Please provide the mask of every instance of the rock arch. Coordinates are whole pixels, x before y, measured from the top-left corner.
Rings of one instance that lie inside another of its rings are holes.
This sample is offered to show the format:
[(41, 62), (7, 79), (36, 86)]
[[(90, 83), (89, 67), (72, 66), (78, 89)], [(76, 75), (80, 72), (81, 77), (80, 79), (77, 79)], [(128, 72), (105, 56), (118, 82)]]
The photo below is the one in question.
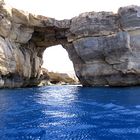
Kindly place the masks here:
[(74, 64), (75, 72), (81, 83), (86, 86), (103, 86), (107, 85), (114, 86), (121, 86), (140, 85), (140, 50), (140, 7), (136, 6), (132, 6), (120, 8), (117, 14), (110, 12), (94, 12), (84, 13), (80, 15), (69, 20), (63, 20), (59, 21), (52, 18), (41, 16), (37, 16), (15, 9), (16, 8), (7, 9), (7, 7), (2, 0), (0, 3), (0, 87), (23, 87), (37, 85), (39, 80), (40, 74), (40, 70), (42, 63), (42, 55), (44, 50), (48, 47), (55, 45), (60, 44), (66, 49), (68, 53), (70, 58)]

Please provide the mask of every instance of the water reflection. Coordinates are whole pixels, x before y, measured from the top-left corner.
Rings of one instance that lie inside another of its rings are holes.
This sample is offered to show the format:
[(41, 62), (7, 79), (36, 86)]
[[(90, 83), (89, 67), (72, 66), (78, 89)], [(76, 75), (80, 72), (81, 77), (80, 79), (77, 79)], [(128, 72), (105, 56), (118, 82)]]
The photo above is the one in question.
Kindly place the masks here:
[[(35, 100), (36, 102), (41, 104), (53, 106), (62, 105), (68, 106), (66, 105), (72, 104), (70, 103), (74, 101), (77, 99), (75, 99), (77, 95), (75, 94), (78, 93), (78, 87), (74, 86), (75, 87), (71, 87), (65, 86), (65, 88), (60, 88), (60, 86), (56, 86), (52, 91), (52, 87), (45, 87), (42, 89), (46, 92), (42, 92), (44, 93), (38, 96), (41, 96)], [(42, 90), (41, 88), (40, 90)]]

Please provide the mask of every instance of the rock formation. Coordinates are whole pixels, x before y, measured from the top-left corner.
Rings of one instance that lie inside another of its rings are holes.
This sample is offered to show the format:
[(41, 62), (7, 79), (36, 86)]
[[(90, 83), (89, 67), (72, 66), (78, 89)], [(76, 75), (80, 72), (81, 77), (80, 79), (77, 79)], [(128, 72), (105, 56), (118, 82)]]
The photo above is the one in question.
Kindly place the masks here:
[(63, 20), (59, 21), (52, 18), (41, 16), (37, 16), (18, 10), (14, 8), (8, 8), (3, 1), (0, 1), (0, 87), (20, 87), (33, 86), (39, 84), (41, 66), (42, 64), (42, 55), (44, 50), (48, 47), (55, 45), (60, 44), (67, 50), (68, 54), (74, 65), (75, 72), (77, 76), (81, 83), (85, 86), (103, 86), (107, 85), (114, 86), (123, 86), (140, 85), (140, 7), (136, 6), (132, 6), (124, 7), (119, 9), (117, 14), (110, 12), (94, 12), (84, 13), (80, 15), (69, 20)]
[(78, 79), (76, 78), (74, 74), (61, 73), (55, 72), (50, 72), (46, 69), (45, 68), (41, 68), (41, 74), (40, 78), (41, 82), (40, 82), (39, 86), (52, 85), (57, 85), (55, 84), (60, 85), (78, 85), (79, 83)]

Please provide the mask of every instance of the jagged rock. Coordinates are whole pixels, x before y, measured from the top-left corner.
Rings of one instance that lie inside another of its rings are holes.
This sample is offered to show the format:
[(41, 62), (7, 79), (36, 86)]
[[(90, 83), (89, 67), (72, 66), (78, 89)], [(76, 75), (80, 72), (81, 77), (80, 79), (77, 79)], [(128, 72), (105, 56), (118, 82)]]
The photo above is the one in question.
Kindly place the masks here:
[(4, 2), (5, 1), (0, 1), (0, 87), (19, 87), (32, 86), (36, 85), (40, 82), (40, 78), (42, 61), (42, 57), (43, 53), (46, 48), (54, 45), (61, 44), (67, 51), (71, 60), (72, 60), (76, 74), (81, 83), (85, 86), (103, 86), (107, 85), (114, 86), (123, 86), (140, 85), (140, 6), (133, 6), (123, 7), (119, 9), (117, 14), (110, 12), (92, 12), (80, 14), (80, 15), (69, 20), (61, 20), (59, 21), (52, 18), (42, 16), (38, 16), (22, 11), (18, 10), (14, 8), (7, 7)]
[(75, 75), (64, 73), (53, 72), (49, 72), (47, 69), (43, 68), (41, 68), (41, 81), (39, 85), (39, 86), (46, 85), (61, 84), (59, 85), (73, 84), (73, 85), (75, 84), (79, 84), (79, 82), (77, 78), (76, 79)]
[(32, 15), (34, 14), (29, 14), (29, 25), (31, 26), (44, 27), (43, 21), (41, 20), (40, 16)]
[(27, 12), (16, 10), (18, 9), (12, 8), (12, 21), (15, 23), (19, 24), (23, 24), (24, 26), (24, 24), (27, 25), (29, 18), (29, 14)]
[(0, 16), (0, 36), (5, 37), (7, 37), (9, 35), (11, 28), (11, 22), (5, 18), (1, 15)]
[(78, 38), (93, 36), (103, 36), (112, 34), (119, 31), (119, 24), (118, 15), (116, 15), (111, 12), (100, 12), (98, 13), (94, 12), (90, 12), (88, 13), (84, 13), (78, 16), (73, 18), (72, 21), (70, 29), (70, 34), (68, 38), (69, 43), (70, 42)]
[(122, 29), (127, 31), (131, 30), (138, 29), (140, 28), (140, 7), (138, 6), (137, 6), (131, 5), (133, 6), (129, 6), (124, 8), (119, 8), (118, 13), (118, 14), (120, 18), (120, 24)]
[(11, 31), (9, 35), (9, 38), (12, 40), (14, 40), (14, 42), (19, 43), (26, 43), (31, 39), (32, 35), (32, 34), (34, 31), (34, 29), (30, 27), (31, 28), (24, 26), (20, 25), (22, 24), (18, 24), (14, 23), (16, 24), (12, 25), (12, 27)]

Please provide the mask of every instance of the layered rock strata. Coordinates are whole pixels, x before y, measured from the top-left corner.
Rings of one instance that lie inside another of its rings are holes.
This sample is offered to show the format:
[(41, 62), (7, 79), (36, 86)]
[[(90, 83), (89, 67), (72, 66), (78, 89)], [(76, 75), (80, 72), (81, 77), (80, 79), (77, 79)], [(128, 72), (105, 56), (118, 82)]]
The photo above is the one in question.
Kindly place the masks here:
[(40, 81), (40, 72), (42, 63), (42, 56), (45, 49), (54, 45), (61, 44), (67, 51), (71, 60), (72, 60), (76, 74), (81, 83), (85, 86), (103, 86), (107, 85), (112, 86), (125, 86), (140, 85), (140, 7), (136, 6), (132, 6), (124, 7), (119, 9), (117, 14), (110, 12), (94, 12), (84, 13), (80, 15), (69, 20), (63, 20), (59, 21), (52, 18), (42, 16), (38, 16), (28, 13), (12, 8), (7, 7), (3, 1), (0, 1), (0, 88), (7, 87), (20, 87), (33, 86), (37, 85)]

